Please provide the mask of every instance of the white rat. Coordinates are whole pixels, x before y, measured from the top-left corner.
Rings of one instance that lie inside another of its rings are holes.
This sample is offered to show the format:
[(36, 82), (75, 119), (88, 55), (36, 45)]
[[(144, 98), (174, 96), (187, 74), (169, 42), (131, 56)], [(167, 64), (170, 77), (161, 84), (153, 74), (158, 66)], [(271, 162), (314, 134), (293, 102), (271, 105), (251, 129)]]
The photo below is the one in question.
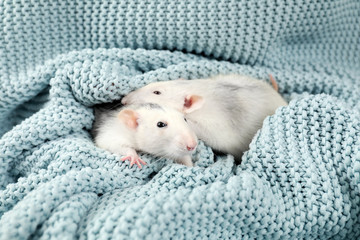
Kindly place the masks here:
[[(263, 120), (268, 116), (274, 114), (276, 109), (281, 106), (286, 106), (287, 102), (268, 84), (262, 81), (243, 75), (229, 74), (231, 75), (218, 75), (209, 79), (183, 80), (184, 79), (151, 83), (130, 93), (122, 99), (122, 104), (129, 104), (149, 102), (158, 103), (174, 108), (184, 113), (189, 125), (194, 131), (198, 138), (202, 140), (211, 147), (216, 150), (234, 155), (237, 161), (241, 162), (241, 157), (244, 151), (248, 150), (250, 142), (256, 133), (262, 126)], [(274, 87), (277, 87), (272, 77), (270, 77)]]
[(93, 127), (93, 132), (95, 144), (99, 147), (116, 154), (123, 155), (122, 161), (129, 160), (132, 166), (135, 162), (140, 169), (142, 164), (147, 164), (140, 159), (136, 151), (137, 150), (145, 152), (161, 157), (165, 157), (187, 166), (193, 166), (191, 155), (197, 147), (197, 138), (195, 134), (189, 127), (182, 113), (171, 108), (163, 107), (157, 104), (147, 103), (145, 104), (133, 105), (113, 110), (105, 110), (95, 109), (95, 121)]

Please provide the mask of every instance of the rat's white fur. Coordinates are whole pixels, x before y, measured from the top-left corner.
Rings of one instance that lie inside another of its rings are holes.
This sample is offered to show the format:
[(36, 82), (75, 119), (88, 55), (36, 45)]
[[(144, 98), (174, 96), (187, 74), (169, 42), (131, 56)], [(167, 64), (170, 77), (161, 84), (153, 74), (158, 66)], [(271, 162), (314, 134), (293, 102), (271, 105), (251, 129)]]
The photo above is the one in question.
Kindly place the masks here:
[[(129, 104), (150, 102), (157, 103), (171, 107), (184, 112), (190, 126), (199, 138), (213, 148), (223, 152), (233, 154), (239, 161), (244, 151), (248, 149), (250, 143), (255, 134), (261, 127), (265, 117), (274, 114), (276, 109), (280, 106), (286, 106), (287, 104), (283, 98), (268, 84), (262, 81), (243, 75), (229, 74), (231, 75), (219, 75), (209, 79), (187, 80), (177, 80), (152, 83), (132, 92), (122, 99), (122, 104)], [(202, 100), (196, 109), (186, 108), (183, 101), (190, 96), (200, 96)], [(154, 94), (154, 90), (160, 92), (160, 95)]]
[[(100, 117), (100, 121), (97, 125), (97, 133), (95, 137), (95, 142), (98, 147), (105, 149), (116, 154), (138, 158), (136, 150), (143, 151), (161, 157), (172, 159), (187, 166), (193, 166), (191, 156), (197, 145), (197, 138), (195, 134), (189, 127), (184, 118), (183, 114), (173, 109), (164, 107), (151, 107), (145, 105), (141, 106), (131, 105), (117, 111), (107, 112), (105, 116)], [(134, 128), (130, 127), (123, 121), (119, 117), (120, 112), (125, 109), (135, 111), (137, 115), (137, 126)], [(161, 121), (168, 124), (166, 127), (160, 128), (156, 124)], [(187, 146), (194, 147), (191, 151), (187, 150)]]

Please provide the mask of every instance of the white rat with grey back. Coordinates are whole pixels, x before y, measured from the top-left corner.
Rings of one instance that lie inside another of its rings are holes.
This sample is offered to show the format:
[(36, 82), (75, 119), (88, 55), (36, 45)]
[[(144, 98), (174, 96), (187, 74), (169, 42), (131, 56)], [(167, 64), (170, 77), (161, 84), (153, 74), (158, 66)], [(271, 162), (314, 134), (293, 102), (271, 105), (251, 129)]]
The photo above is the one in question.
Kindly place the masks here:
[(218, 75), (214, 77), (206, 79), (188, 80), (183, 79), (151, 83), (130, 93), (121, 100), (123, 104), (145, 103), (146, 102), (159, 103), (176, 109), (184, 113), (189, 125), (194, 131), (198, 138), (202, 140), (211, 147), (216, 150), (234, 155), (237, 161), (239, 162), (244, 151), (248, 150), (250, 142), (256, 133), (262, 126), (263, 120), (268, 116), (274, 114), (276, 109), (281, 106), (286, 106), (287, 102), (268, 84), (262, 81), (247, 76), (234, 74), (227, 75)]
[(95, 143), (98, 147), (102, 148), (116, 154), (123, 155), (122, 161), (129, 160), (132, 165), (136, 163), (140, 169), (142, 164), (146, 164), (138, 155), (136, 150), (149, 153), (161, 157), (172, 159), (179, 163), (189, 166), (193, 166), (191, 155), (197, 147), (197, 138), (195, 134), (189, 127), (182, 113), (171, 108), (163, 107), (157, 104), (146, 103), (148, 104), (133, 105), (120, 108), (121, 109), (109, 110), (95, 108), (95, 121), (93, 125), (93, 135)]

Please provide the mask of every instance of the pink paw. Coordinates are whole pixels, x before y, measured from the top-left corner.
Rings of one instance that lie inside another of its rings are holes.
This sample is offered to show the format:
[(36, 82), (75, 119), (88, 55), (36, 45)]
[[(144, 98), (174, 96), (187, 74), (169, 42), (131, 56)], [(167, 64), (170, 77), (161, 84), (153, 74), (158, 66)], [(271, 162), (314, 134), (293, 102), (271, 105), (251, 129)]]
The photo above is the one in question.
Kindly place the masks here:
[(135, 163), (140, 169), (142, 168), (141, 164), (146, 165), (146, 164), (147, 163), (142, 160), (136, 155), (134, 156), (128, 156), (121, 158), (121, 161), (124, 161), (129, 160), (130, 162), (130, 166), (132, 167)]

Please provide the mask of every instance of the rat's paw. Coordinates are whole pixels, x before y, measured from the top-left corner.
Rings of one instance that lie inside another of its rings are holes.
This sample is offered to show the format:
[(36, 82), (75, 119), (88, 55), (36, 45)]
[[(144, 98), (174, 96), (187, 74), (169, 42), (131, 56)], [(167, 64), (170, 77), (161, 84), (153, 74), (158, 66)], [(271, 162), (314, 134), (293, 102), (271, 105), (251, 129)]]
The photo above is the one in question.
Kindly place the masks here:
[(146, 162), (145, 162), (141, 159), (140, 158), (138, 155), (131, 155), (121, 158), (121, 161), (124, 161), (129, 160), (130, 162), (130, 166), (132, 167), (135, 163), (140, 169), (142, 168), (141, 164), (146, 165)]
[(180, 163), (184, 165), (189, 167), (193, 167), (194, 165), (192, 161), (191, 156), (187, 155), (185, 156), (177, 161), (179, 162), (177, 163)]

